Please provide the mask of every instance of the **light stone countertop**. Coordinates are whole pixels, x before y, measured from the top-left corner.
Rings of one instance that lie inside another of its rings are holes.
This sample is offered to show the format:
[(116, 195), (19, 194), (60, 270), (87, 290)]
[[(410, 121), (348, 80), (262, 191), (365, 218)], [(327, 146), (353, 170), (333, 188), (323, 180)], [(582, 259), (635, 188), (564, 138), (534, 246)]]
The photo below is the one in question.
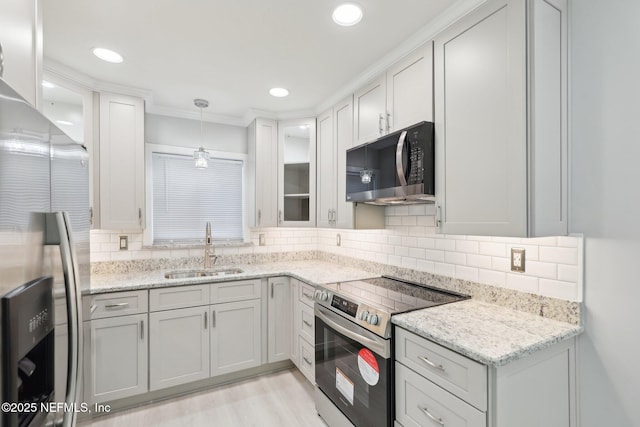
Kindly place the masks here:
[[(582, 333), (582, 327), (549, 319), (476, 300), (463, 301), (392, 316), (393, 323), (481, 363), (497, 367)], [(111, 274), (92, 274), (90, 294), (169, 287), (174, 286), (222, 282), (237, 280), (271, 277), (282, 275), (290, 276), (312, 285), (379, 277), (373, 273), (324, 261), (309, 260), (239, 265), (217, 265), (214, 269), (230, 267), (243, 269), (239, 274), (182, 279), (165, 279), (164, 274), (172, 269)]]
[(119, 291), (149, 289), (185, 285), (221, 282), (268, 277), (283, 275), (291, 276), (312, 285), (379, 277), (379, 275), (358, 269), (337, 265), (322, 261), (293, 261), (262, 264), (232, 265), (215, 265), (212, 269), (235, 268), (243, 269), (243, 273), (228, 275), (175, 279), (165, 279), (164, 274), (170, 271), (181, 271), (181, 269), (173, 269), (111, 274), (92, 274), (89, 294), (95, 294)]
[(433, 307), (393, 316), (391, 320), (394, 324), (486, 365), (497, 367), (578, 335), (583, 331), (582, 327), (549, 319), (476, 300), (469, 299), (464, 301)]

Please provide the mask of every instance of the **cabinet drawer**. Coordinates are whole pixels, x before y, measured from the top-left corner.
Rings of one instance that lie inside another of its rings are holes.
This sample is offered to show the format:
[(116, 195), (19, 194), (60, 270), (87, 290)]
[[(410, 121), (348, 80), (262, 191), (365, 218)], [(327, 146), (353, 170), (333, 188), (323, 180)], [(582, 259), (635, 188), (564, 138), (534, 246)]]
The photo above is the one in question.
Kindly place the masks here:
[(483, 411), (487, 411), (487, 367), (483, 365), (401, 328), (396, 328), (396, 360), (408, 367), (479, 409)]
[(148, 306), (147, 291), (137, 291), (117, 292), (104, 294), (100, 294), (87, 297), (88, 301), (83, 304), (84, 316), (84, 320), (95, 319), (136, 314), (145, 313), (148, 311)]
[(217, 283), (211, 284), (210, 295), (210, 303), (212, 304), (261, 298), (261, 279), (255, 279), (253, 280), (248, 280)]
[(486, 414), (439, 387), (400, 363), (396, 362), (395, 380), (396, 400), (396, 420), (405, 427), (431, 426), (464, 427), (486, 427)]
[(182, 286), (150, 290), (149, 297), (150, 312), (204, 305), (209, 305), (209, 296), (210, 284), (204, 285)]
[(314, 312), (312, 308), (304, 304), (299, 304), (299, 315), (296, 320), (300, 321), (298, 325), (300, 336), (305, 339), (309, 342), (315, 342), (314, 316)]
[(314, 346), (306, 341), (305, 339), (299, 339), (299, 361), (298, 366), (300, 370), (307, 379), (313, 384), (315, 384), (315, 357)]
[(315, 287), (305, 283), (301, 282), (300, 283), (299, 301), (313, 308), (314, 302), (314, 297)]

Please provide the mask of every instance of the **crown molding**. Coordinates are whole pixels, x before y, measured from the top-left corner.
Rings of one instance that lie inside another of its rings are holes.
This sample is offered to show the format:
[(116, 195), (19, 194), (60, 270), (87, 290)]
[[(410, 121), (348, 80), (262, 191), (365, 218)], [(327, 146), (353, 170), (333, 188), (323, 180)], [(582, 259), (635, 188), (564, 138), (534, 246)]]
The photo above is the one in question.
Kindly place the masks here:
[(471, 12), (488, 0), (459, 0), (439, 15), (430, 21), (406, 40), (378, 60), (320, 104), (315, 108), (315, 115), (318, 115), (331, 108), (338, 103), (384, 73), (394, 64), (427, 42), (433, 40), (435, 36), (455, 22)]
[[(382, 74), (395, 63), (425, 43), (432, 40), (435, 36), (454, 22), (460, 19), (488, 0), (459, 0), (441, 14), (429, 22), (407, 39), (362, 72), (316, 107), (316, 108), (276, 113), (275, 112), (250, 108), (241, 116), (235, 116), (203, 112), (203, 121), (234, 126), (246, 127), (257, 117), (275, 120), (315, 117), (327, 110)], [(200, 113), (196, 111), (173, 107), (154, 105), (153, 94), (151, 90), (121, 85), (99, 80), (62, 64), (50, 58), (45, 57), (43, 67), (45, 72), (90, 90), (101, 92), (109, 92), (138, 97), (145, 100), (145, 113), (195, 120), (200, 120)]]
[[(147, 113), (152, 114), (200, 121), (200, 111), (189, 110), (180, 108), (148, 104), (145, 109)], [(208, 122), (234, 126), (246, 127), (245, 121), (244, 117), (239, 117), (219, 114), (202, 111), (202, 120)]]

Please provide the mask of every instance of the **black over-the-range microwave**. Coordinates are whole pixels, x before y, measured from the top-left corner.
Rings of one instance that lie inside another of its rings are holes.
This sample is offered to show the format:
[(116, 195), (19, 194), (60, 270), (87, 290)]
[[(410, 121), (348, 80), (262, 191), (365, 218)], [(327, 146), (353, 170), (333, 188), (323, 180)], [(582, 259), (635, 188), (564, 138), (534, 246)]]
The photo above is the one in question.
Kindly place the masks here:
[(346, 201), (383, 205), (408, 203), (435, 202), (434, 173), (434, 125), (430, 122), (422, 122), (413, 126), (391, 133), (372, 142), (349, 149), (346, 154)]

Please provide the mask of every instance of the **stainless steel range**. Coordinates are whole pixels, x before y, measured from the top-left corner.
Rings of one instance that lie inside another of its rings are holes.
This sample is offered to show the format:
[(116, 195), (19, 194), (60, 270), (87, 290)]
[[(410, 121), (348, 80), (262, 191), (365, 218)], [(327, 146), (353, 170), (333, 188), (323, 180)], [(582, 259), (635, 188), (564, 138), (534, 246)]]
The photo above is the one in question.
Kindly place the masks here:
[(316, 381), (318, 385), (316, 392), (316, 408), (319, 414), (331, 427), (344, 426), (392, 426), (394, 417), (393, 404), (393, 372), (391, 315), (467, 299), (465, 295), (449, 292), (385, 276), (379, 278), (335, 283), (316, 287), (315, 296), (315, 341)]

